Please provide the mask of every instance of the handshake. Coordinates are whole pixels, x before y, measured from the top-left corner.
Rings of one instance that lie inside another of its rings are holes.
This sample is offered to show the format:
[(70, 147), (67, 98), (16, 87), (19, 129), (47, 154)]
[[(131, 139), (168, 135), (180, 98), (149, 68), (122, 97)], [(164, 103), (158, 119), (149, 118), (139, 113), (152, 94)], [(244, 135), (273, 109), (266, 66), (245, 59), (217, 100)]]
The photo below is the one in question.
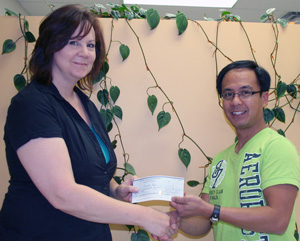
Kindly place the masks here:
[[(153, 238), (162, 241), (168, 241), (173, 240), (172, 237), (180, 228), (184, 232), (193, 235), (200, 235), (204, 234), (209, 231), (211, 227), (211, 223), (209, 217), (210, 209), (213, 209), (212, 205), (205, 201), (200, 197), (192, 195), (187, 195), (183, 197), (172, 197), (172, 201), (170, 202), (170, 206), (176, 210), (165, 213), (161, 212), (157, 218), (160, 219), (160, 223), (157, 228), (156, 232), (148, 231), (152, 233)], [(196, 230), (191, 230), (197, 226), (203, 228)], [(205, 216), (205, 210), (208, 210), (207, 214)], [(192, 220), (191, 217), (195, 217)]]
[[(136, 202), (152, 200), (171, 200), (170, 205), (174, 210), (165, 213), (152, 208), (137, 205), (139, 210), (138, 212), (141, 219), (137, 220), (137, 225), (142, 227), (150, 233), (151, 233), (153, 238), (160, 241), (168, 241), (173, 240), (172, 237), (180, 228), (184, 232), (190, 233), (189, 227), (194, 226), (188, 223), (190, 220), (184, 218), (188, 218), (198, 216), (207, 224), (206, 226), (210, 228), (211, 226), (208, 216), (203, 218), (204, 214), (203, 212), (205, 208), (209, 210), (213, 206), (198, 196), (188, 195), (183, 196), (184, 190), (183, 192), (184, 180), (179, 178), (156, 176), (138, 179), (133, 178), (132, 182), (127, 183), (131, 190), (127, 190), (130, 194), (130, 200), (126, 200), (134, 203)], [(194, 219), (200, 218), (198, 217)], [(175, 190), (177, 191), (170, 191)]]

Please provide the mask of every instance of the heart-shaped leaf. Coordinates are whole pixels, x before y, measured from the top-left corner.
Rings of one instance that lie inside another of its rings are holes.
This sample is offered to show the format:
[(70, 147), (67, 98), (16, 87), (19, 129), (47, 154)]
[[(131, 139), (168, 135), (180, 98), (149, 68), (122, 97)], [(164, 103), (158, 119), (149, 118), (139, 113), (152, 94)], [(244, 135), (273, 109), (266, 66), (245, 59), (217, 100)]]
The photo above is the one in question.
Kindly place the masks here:
[(113, 114), (117, 117), (122, 120), (123, 113), (121, 108), (119, 106), (115, 105), (115, 107), (114, 105), (112, 109), (111, 109)]
[(275, 118), (284, 123), (285, 123), (285, 113), (283, 109), (279, 107), (277, 107), (273, 109), (274, 115), (275, 113)]
[(110, 96), (114, 103), (116, 102), (120, 94), (120, 89), (116, 86), (111, 86), (110, 91)]
[(104, 78), (108, 72), (109, 70), (109, 65), (107, 61), (105, 61), (102, 66), (101, 70), (98, 77), (96, 78), (98, 79), (93, 80), (93, 84), (97, 83), (103, 79), (101, 78)]
[(14, 41), (10, 39), (8, 39), (4, 41), (2, 50), (2, 54), (10, 53), (11, 52), (15, 50), (16, 49), (16, 45)]
[(287, 87), (286, 83), (285, 83), (281, 81), (280, 81), (277, 86), (277, 99), (281, 98), (284, 94), (287, 89)]
[(148, 96), (147, 103), (150, 110), (152, 114), (152, 116), (156, 108), (157, 104), (157, 101), (158, 103), (156, 96), (154, 95), (150, 95), (152, 96)]
[(14, 76), (14, 82), (15, 88), (19, 91), (25, 87), (26, 85), (26, 80), (24, 76), (20, 74), (18, 74)]
[(131, 164), (127, 163), (124, 163), (124, 167), (127, 172), (133, 175), (136, 175), (135, 169), (134, 168)]
[(295, 85), (291, 84), (290, 84), (288, 85), (287, 86), (287, 91), (292, 98), (296, 99), (297, 97), (297, 89)]
[(188, 25), (188, 20), (186, 16), (182, 13), (178, 13), (176, 16), (176, 23), (178, 30), (179, 35), (180, 35), (185, 32), (186, 29)]
[(113, 114), (111, 110), (107, 109), (108, 110), (102, 109), (100, 110), (100, 114), (102, 118), (107, 129), (108, 129), (108, 128), (111, 124), (111, 122), (113, 118)]
[(160, 17), (157, 10), (156, 10), (152, 8), (151, 8), (147, 10), (146, 14), (146, 18), (149, 25), (151, 29), (151, 30), (156, 28), (158, 25), (160, 21)]
[(163, 127), (167, 125), (170, 121), (171, 120), (171, 116), (170, 113), (163, 111), (162, 111), (158, 114), (157, 118), (157, 122), (159, 127), (158, 131), (159, 130)]
[(109, 95), (108, 96), (108, 91), (105, 89), (101, 90), (99, 90), (97, 94), (97, 98), (100, 103), (105, 106), (107, 105), (109, 101), (108, 97)]
[(121, 44), (119, 50), (122, 57), (123, 61), (126, 60), (130, 53), (130, 50), (128, 46), (123, 44)]
[(191, 158), (191, 156), (188, 150), (180, 148), (178, 151), (178, 154), (180, 159), (187, 169), (188, 165), (189, 166)]
[(287, 19), (283, 19), (279, 18), (278, 17), (277, 22), (284, 28), (288, 25), (289, 21)]
[(265, 123), (267, 123), (271, 121), (272, 121), (275, 116), (274, 112), (268, 108), (265, 108), (264, 111), (264, 117)]
[(31, 43), (35, 42), (36, 40), (34, 36), (31, 32), (27, 31), (26, 33), (25, 31), (25, 35), (28, 42)]

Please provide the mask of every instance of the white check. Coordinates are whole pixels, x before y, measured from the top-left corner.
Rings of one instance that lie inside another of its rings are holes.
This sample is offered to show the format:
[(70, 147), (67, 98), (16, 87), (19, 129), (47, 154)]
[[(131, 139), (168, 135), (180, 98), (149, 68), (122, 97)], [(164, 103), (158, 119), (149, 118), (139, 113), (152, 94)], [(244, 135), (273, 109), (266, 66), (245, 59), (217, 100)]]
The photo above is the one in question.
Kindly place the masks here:
[(176, 196), (184, 196), (184, 178), (180, 177), (162, 176), (150, 176), (148, 177), (140, 178), (133, 181), (133, 186), (138, 187), (140, 191), (136, 193), (132, 193), (132, 203), (135, 203), (147, 201), (156, 200), (171, 201), (171, 197)]

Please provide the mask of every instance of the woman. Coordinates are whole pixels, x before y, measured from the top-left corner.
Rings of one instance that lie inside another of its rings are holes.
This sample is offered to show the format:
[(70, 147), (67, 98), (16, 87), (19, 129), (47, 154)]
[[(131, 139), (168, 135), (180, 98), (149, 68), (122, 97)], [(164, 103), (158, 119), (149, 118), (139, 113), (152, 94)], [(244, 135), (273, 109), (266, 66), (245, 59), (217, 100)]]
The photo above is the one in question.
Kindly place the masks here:
[(98, 76), (105, 54), (105, 46), (98, 19), (80, 5), (67, 5), (51, 13), (40, 25), (39, 36), (30, 61), (31, 82), (13, 98), (8, 111), (4, 137), (6, 148), (7, 161), (11, 177), (10, 184), (0, 215), (0, 241), (56, 241), (65, 240), (79, 241), (112, 240), (108, 223), (138, 225), (155, 235), (168, 237), (175, 232), (169, 225), (169, 216), (162, 212), (146, 207), (130, 204), (131, 194), (138, 191), (132, 186), (133, 177), (120, 186), (112, 178), (116, 168), (116, 158), (102, 120), (96, 107), (81, 90), (92, 90), (92, 80)]

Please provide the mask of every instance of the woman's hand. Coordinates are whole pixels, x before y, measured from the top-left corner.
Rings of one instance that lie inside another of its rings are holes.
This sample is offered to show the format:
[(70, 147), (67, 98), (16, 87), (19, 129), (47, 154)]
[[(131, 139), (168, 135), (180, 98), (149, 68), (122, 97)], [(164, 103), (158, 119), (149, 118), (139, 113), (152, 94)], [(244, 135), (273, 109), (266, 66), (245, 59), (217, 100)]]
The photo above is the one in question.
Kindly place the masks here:
[(170, 238), (177, 232), (180, 226), (180, 218), (177, 212), (178, 211), (172, 211), (165, 213), (168, 214), (170, 218), (170, 225), (171, 229), (169, 231), (169, 236), (158, 237), (158, 236), (152, 234), (152, 237), (157, 240), (162, 241), (170, 241), (174, 239)]
[(132, 198), (132, 193), (134, 193), (138, 192), (138, 188), (137, 187), (133, 187), (133, 180), (137, 179), (137, 176), (132, 176), (126, 180), (121, 184), (116, 187), (115, 192), (115, 198), (122, 201), (131, 202)]
[(150, 233), (151, 233), (154, 238), (159, 240), (162, 241), (170, 241), (174, 240), (171, 237), (177, 232), (179, 224), (178, 223), (177, 218), (180, 218), (175, 213), (173, 214), (170, 213), (172, 212), (166, 213), (150, 208), (152, 211), (148, 217), (144, 219), (146, 221), (144, 225), (140, 225)]

